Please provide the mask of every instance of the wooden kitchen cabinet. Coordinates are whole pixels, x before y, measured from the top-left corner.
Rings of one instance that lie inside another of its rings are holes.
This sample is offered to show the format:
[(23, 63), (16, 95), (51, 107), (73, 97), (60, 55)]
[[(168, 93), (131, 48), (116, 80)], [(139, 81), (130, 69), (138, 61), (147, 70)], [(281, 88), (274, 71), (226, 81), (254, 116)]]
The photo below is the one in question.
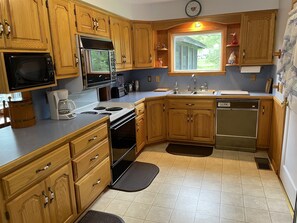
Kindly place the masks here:
[(261, 100), (260, 103), (258, 118), (258, 128), (257, 143), (257, 147), (260, 148), (269, 148), (270, 146), (271, 125), (272, 113), (273, 105), (273, 101), (271, 100)]
[(134, 59), (134, 67), (136, 68), (140, 68), (153, 67), (154, 65), (154, 60), (153, 39), (153, 33), (151, 24), (145, 23), (134, 23), (133, 26), (134, 46), (134, 55), (133, 53)]
[(197, 100), (168, 100), (168, 139), (176, 141), (189, 141), (202, 143), (213, 144), (214, 142), (214, 100)]
[(110, 17), (110, 21), (111, 37), (115, 50), (116, 60), (116, 68), (120, 70), (129, 69), (133, 68), (132, 67), (132, 33), (131, 31), (132, 27), (129, 21), (127, 21), (112, 17)]
[(150, 143), (158, 142), (163, 141), (166, 139), (166, 107), (165, 100), (163, 99), (158, 99), (156, 100), (151, 100), (146, 102), (146, 115), (147, 135), (147, 142)]
[(276, 11), (262, 11), (260, 12), (250, 12), (242, 14), (241, 26), (240, 51), (240, 65), (258, 65), (273, 64), (273, 49), (274, 39), (275, 25)]
[(51, 33), (52, 37), (54, 58), (57, 78), (61, 78), (75, 76), (79, 76), (78, 69), (78, 59), (76, 50), (75, 35), (75, 28), (74, 7), (74, 3), (68, 0), (52, 0), (48, 2), (49, 8), (49, 13)]
[(91, 34), (96, 35), (101, 37), (105, 37), (109, 38), (110, 36), (110, 31), (108, 15), (102, 12), (89, 7), (88, 6), (76, 4), (75, 6), (75, 10), (77, 26), (77, 31), (80, 33)]
[(136, 120), (135, 118), (136, 126), (136, 154), (137, 154), (144, 148), (146, 141), (146, 130), (145, 111), (145, 107), (144, 103), (141, 103), (137, 105), (135, 109), (136, 111)]
[(4, 0), (0, 0), (0, 43), (0, 48), (16, 49), (23, 50), (48, 50), (48, 42), (50, 41), (48, 31), (48, 23), (47, 16), (46, 2), (42, 0), (26, 0), (18, 1)]
[(9, 223), (41, 222), (49, 222), (47, 223), (55, 222), (60, 223), (73, 222), (76, 216), (76, 204), (74, 198), (74, 192), (72, 176), (71, 165), (69, 164), (61, 168), (57, 171), (52, 174), (47, 178), (39, 183), (30, 188), (7, 204), (7, 209), (9, 216)]

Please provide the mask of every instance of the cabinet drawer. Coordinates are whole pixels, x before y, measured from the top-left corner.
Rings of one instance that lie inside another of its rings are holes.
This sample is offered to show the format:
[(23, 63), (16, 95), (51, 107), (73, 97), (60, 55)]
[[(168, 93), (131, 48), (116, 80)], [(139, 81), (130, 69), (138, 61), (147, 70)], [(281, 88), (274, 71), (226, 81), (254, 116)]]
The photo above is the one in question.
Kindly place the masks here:
[(102, 140), (102, 139), (107, 138), (108, 133), (107, 128), (107, 124), (105, 123), (94, 129), (71, 141), (70, 144), (71, 148), (71, 152), (72, 156), (74, 156), (86, 150), (92, 146), (93, 146)]
[(145, 110), (145, 108), (144, 103), (140, 103), (140, 104), (136, 106), (135, 111), (137, 116), (143, 114)]
[(77, 202), (79, 211), (83, 210), (86, 206), (92, 202), (105, 188), (110, 182), (111, 181), (110, 164), (109, 157), (107, 157), (96, 167), (93, 169), (86, 175), (76, 183), (75, 182), (75, 186), (77, 197)]
[(196, 109), (214, 109), (215, 105), (215, 101), (214, 100), (200, 99), (194, 99), (190, 100), (168, 100), (168, 107), (171, 108)]
[(89, 170), (98, 164), (109, 155), (109, 143), (108, 139), (105, 139), (105, 140), (101, 142), (93, 147), (88, 151), (84, 153), (80, 156), (77, 158), (73, 160), (74, 176), (74, 180), (76, 180), (80, 178)]
[(70, 158), (69, 148), (68, 144), (67, 144), (48, 154), (38, 159), (6, 176), (2, 179), (3, 181), (4, 190), (6, 195), (9, 196), (28, 185), (34, 181), (38, 179), (46, 176), (58, 167), (66, 163)]

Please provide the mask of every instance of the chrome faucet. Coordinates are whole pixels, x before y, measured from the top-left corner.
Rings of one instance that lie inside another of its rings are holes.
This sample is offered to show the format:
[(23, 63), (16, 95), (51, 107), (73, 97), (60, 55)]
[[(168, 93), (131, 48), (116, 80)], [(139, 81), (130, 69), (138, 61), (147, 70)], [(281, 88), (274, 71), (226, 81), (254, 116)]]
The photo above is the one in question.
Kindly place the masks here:
[(192, 74), (192, 79), (194, 84), (194, 88), (193, 91), (196, 91), (197, 87), (197, 79), (195, 75), (196, 74)]

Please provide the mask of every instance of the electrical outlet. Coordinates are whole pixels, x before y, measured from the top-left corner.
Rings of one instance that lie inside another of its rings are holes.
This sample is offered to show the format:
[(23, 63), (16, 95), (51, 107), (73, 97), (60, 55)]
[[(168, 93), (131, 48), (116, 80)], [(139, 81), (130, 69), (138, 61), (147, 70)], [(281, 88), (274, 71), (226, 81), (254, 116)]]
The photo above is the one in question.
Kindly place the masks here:
[(156, 76), (155, 79), (156, 82), (160, 82), (160, 76)]
[(147, 76), (147, 81), (150, 82), (152, 81), (152, 77), (150, 76), (151, 75)]

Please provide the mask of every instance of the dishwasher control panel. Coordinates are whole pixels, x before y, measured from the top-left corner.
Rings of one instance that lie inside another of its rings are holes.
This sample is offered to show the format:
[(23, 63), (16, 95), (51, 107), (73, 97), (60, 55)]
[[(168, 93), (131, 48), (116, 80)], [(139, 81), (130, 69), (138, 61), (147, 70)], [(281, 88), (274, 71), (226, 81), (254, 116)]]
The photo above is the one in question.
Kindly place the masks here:
[(225, 108), (229, 108), (231, 105), (231, 103), (229, 102), (218, 102), (217, 105), (217, 107)]

